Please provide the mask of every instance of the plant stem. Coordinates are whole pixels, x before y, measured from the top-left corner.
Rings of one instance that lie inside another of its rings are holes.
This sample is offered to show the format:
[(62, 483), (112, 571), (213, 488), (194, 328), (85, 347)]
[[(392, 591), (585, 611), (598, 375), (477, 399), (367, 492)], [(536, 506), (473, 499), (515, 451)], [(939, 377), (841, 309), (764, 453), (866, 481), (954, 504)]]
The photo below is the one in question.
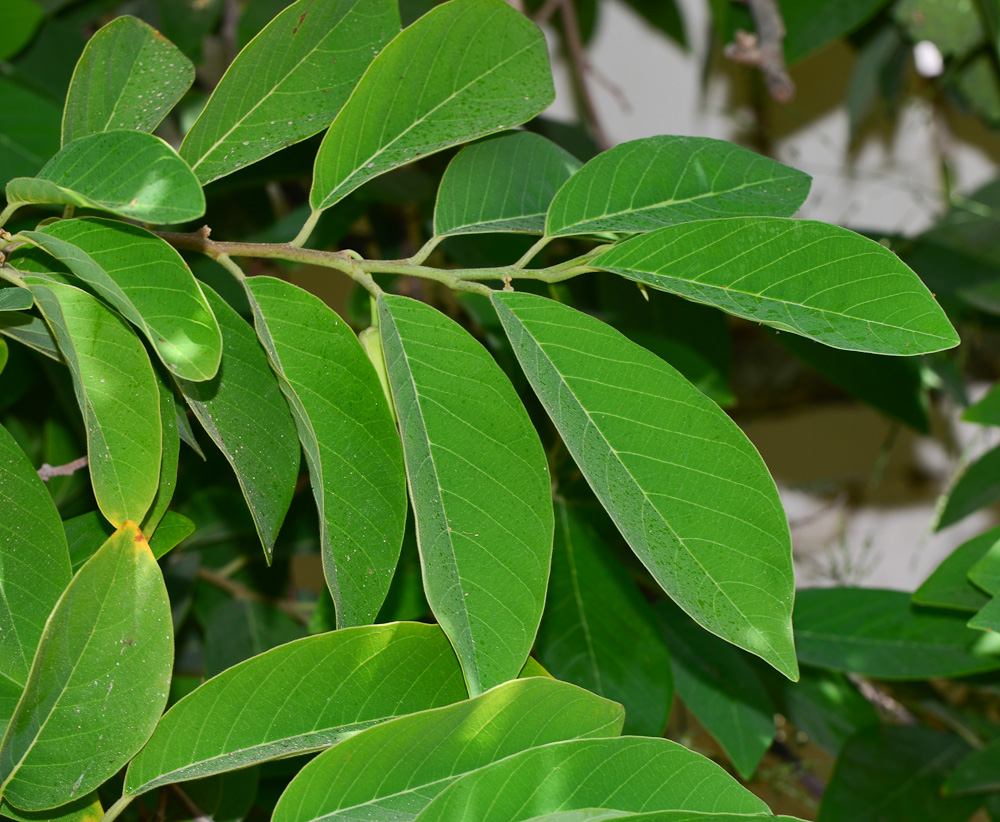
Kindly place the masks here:
[(10, 218), (13, 214), (21, 205), (17, 203), (13, 203), (7, 205), (0, 214), (0, 227), (2, 227)]
[(290, 245), (297, 247), (302, 247), (309, 237), (316, 225), (323, 211), (313, 210), (309, 217), (296, 237), (291, 241)]
[(423, 264), (437, 246), (445, 237), (440, 235), (435, 235), (428, 240), (413, 256), (409, 258), (409, 262), (416, 264)]
[(546, 235), (542, 237), (531, 246), (528, 250), (518, 261), (513, 264), (513, 267), (520, 269), (527, 265), (553, 238)]
[(121, 813), (134, 799), (136, 795), (124, 795), (114, 803), (105, 813), (100, 822), (113, 822)]

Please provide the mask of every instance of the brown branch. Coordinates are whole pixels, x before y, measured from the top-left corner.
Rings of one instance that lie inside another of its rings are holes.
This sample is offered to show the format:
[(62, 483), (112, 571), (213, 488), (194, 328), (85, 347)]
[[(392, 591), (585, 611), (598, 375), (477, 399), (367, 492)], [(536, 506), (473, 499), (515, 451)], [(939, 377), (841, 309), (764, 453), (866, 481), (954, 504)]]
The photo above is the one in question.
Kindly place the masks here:
[(765, 83), (772, 98), (781, 103), (788, 103), (795, 95), (795, 86), (786, 67), (783, 49), (783, 41), (786, 31), (776, 0), (746, 0), (757, 30), (756, 34), (740, 30), (735, 33), (735, 41), (724, 46), (723, 55), (735, 62), (758, 68), (764, 77)]
[(88, 465), (88, 456), (83, 456), (71, 462), (62, 465), (54, 466), (45, 463), (38, 469), (37, 473), (41, 481), (46, 482), (53, 477), (60, 476), (71, 476), (78, 470), (82, 469)]

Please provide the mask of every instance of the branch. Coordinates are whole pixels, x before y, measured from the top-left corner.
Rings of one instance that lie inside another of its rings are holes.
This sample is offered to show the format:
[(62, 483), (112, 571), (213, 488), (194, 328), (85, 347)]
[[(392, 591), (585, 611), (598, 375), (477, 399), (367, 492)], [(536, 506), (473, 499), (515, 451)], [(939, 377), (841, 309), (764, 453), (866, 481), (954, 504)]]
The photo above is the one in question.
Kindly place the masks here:
[(726, 45), (723, 50), (724, 56), (736, 62), (758, 68), (764, 77), (765, 83), (772, 98), (781, 103), (788, 103), (795, 95), (795, 86), (787, 70), (783, 50), (783, 41), (786, 31), (776, 0), (747, 0), (758, 34), (738, 30), (735, 34), (735, 42)]
[(45, 463), (38, 469), (37, 473), (40, 479), (45, 482), (54, 477), (61, 476), (71, 476), (78, 470), (82, 469), (88, 465), (88, 456), (83, 456), (71, 462), (62, 465), (54, 466)]

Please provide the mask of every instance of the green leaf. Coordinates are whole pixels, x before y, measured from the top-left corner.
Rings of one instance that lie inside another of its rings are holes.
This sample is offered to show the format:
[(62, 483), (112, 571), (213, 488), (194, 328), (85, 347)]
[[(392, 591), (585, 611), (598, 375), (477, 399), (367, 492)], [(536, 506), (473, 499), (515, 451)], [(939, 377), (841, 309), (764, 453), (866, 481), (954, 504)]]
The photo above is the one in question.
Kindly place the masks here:
[(254, 277), (246, 282), (258, 333), (293, 414), (306, 458), (320, 520), (320, 539), (325, 577), (336, 607), (339, 628), (373, 623), (387, 594), (400, 553), (407, 513), (406, 484), (401, 444), (386, 396), (371, 362), (350, 327), (318, 298), (293, 285), (270, 277)]
[(62, 144), (66, 145), (78, 138), (115, 129), (127, 129), (151, 133), (189, 88), (195, 79), (195, 67), (176, 46), (144, 22), (132, 16), (124, 15), (114, 19), (95, 33), (88, 43), (76, 66), (66, 99), (62, 123)]
[(68, 519), (63, 522), (63, 527), (69, 550), (69, 556), (74, 574), (109, 538), (115, 530), (103, 517), (100, 512), (95, 510)]
[[(151, 506), (140, 524), (141, 530), (148, 540), (152, 539), (172, 500), (178, 477), (178, 469), (180, 441), (177, 429), (173, 390), (166, 382), (162, 374), (154, 370), (159, 392), (159, 404), (162, 434), (162, 452), (157, 490)], [(159, 558), (159, 554), (154, 549), (154, 557)]]
[(765, 819), (769, 822), (802, 822), (802, 820), (787, 816), (762, 816), (758, 814), (735, 814), (669, 810), (644, 813), (633, 813), (603, 808), (585, 809), (547, 814), (532, 817), (524, 822), (597, 822), (601, 820), (616, 820), (620, 822), (753, 822)]
[(502, 0), (454, 0), (430, 11), (388, 44), (375, 59), (328, 130), (317, 155), (310, 201), (314, 212), (326, 209), (368, 180), (401, 165), (446, 148), (523, 123), (546, 108), (555, 99), (544, 36), (537, 26)]
[(60, 110), (50, 99), (0, 76), (0, 98), (3, 102), (0, 112), (0, 183), (5, 186), (12, 178), (34, 175), (60, 147), (59, 136)]
[(544, 233), (546, 212), (556, 192), (581, 166), (580, 162), (565, 150), (541, 136), (528, 131), (519, 131), (494, 137), (464, 147), (448, 165), (438, 190), (434, 216), (434, 234), (439, 235), (499, 232)]
[(995, 596), (985, 604), (968, 622), (968, 627), (979, 630), (994, 632), (1000, 631), (1000, 596)]
[(127, 521), (141, 522), (152, 504), (159, 482), (162, 442), (158, 386), (145, 348), (124, 320), (91, 295), (74, 287), (34, 277), (26, 277), (26, 281), (57, 342), (70, 369), (76, 396), (86, 427), (90, 473), (98, 506), (106, 518), (117, 528)]
[(192, 171), (162, 139), (142, 132), (117, 130), (92, 135), (75, 140), (64, 147), (32, 178), (22, 177), (11, 180), (6, 186), (8, 204), (51, 203), (96, 209), (131, 219), (158, 224), (184, 223), (202, 216), (205, 211), (205, 200), (199, 184)]
[(686, 50), (688, 46), (684, 23), (676, 0), (625, 0), (626, 4), (650, 24)]
[(872, 17), (879, 9), (887, 4), (888, 0), (811, 0), (780, 0), (779, 4), (787, 33), (784, 42), (784, 56), (789, 65), (794, 64), (819, 48), (855, 30)]
[(222, 352), (221, 333), (198, 282), (177, 251), (163, 240), (142, 228), (113, 220), (90, 218), (58, 221), (36, 231), (21, 234), (60, 261), (145, 334), (162, 361), (174, 375), (187, 380), (208, 380), (217, 373)]
[(214, 676), (238, 663), (283, 644), (304, 637), (305, 629), (280, 610), (268, 604), (241, 599), (230, 599), (212, 610), (209, 615), (205, 629), (204, 653), (204, 672), (206, 677)]
[(380, 820), (384, 822), (414, 817), (441, 791), (470, 771), (538, 745), (578, 738), (618, 736), (623, 721), (622, 707), (579, 688), (550, 679), (532, 678), (507, 682), (471, 700), (402, 717), (367, 730), (330, 749), (309, 763), (291, 782), (274, 809), (273, 822), (304, 822), (308, 820)]
[(336, 0), (315, 4), (313, 0), (298, 0), (275, 17), (235, 58), (181, 145), (180, 155), (188, 161), (202, 183), (210, 182), (324, 130), (338, 113), (373, 58), (401, 28), (397, 4), (391, 0)]
[(624, 737), (612, 739), (581, 740), (553, 743), (529, 749), (465, 775), (442, 792), (416, 818), (416, 822), (433, 822), (466, 819), (481, 822), (513, 822), (556, 811), (604, 807), (626, 811), (685, 810), (756, 815), (770, 812), (766, 805), (727, 774), (720, 766), (670, 740), (639, 737)]
[(99, 822), (105, 813), (96, 792), (92, 792), (79, 798), (56, 809), (38, 812), (22, 811), (14, 808), (5, 800), (0, 801), (0, 816), (22, 822)]
[(33, 299), (29, 290), (21, 288), (10, 287), (0, 288), (0, 311), (17, 311), (29, 309), (33, 306)]
[(559, 190), (548, 211), (545, 233), (553, 236), (606, 232), (644, 232), (693, 220), (756, 215), (784, 217), (793, 215), (808, 195), (810, 176), (726, 141), (700, 137), (654, 136), (621, 144), (594, 157)]
[(205, 822), (204, 816), (216, 822), (241, 822), (249, 813), (257, 797), (261, 768), (254, 767), (189, 782), (184, 786), (183, 790), (193, 803), (193, 807), (187, 807), (187, 815), (181, 816), (181, 822)]
[(949, 554), (912, 595), (912, 603), (919, 605), (966, 611), (977, 611), (989, 601), (989, 597), (970, 581), (970, 570), (1000, 539), (1000, 527), (996, 527), (962, 544)]
[(973, 513), (1000, 500), (1000, 445), (986, 453), (968, 467), (952, 489), (935, 529), (940, 531)]
[(767, 218), (734, 218), (705, 220), (660, 229), (618, 244), (594, 259), (591, 265), (684, 297), (720, 308), (728, 313), (801, 335), (836, 348), (882, 354), (913, 355), (951, 348), (960, 342), (947, 317), (918, 277), (887, 248), (843, 228), (817, 222)]
[(64, 361), (55, 339), (44, 321), (37, 317), (23, 314), (0, 314), (0, 333), (29, 347), (41, 354), (60, 363)]
[[(998, 538), (972, 566), (969, 570), (968, 575), (969, 580), (978, 587), (992, 596), (1000, 595), (1000, 538)], [(997, 529), (992, 529), (981, 536), (993, 536)]]
[(216, 293), (203, 283), (202, 288), (222, 333), (224, 354), (216, 377), (206, 382), (177, 381), (181, 392), (197, 418), (233, 468), (251, 512), (269, 562), (275, 541), (291, 501), (299, 468), (300, 450), (293, 419), (274, 375), (251, 327)]
[(847, 743), (838, 760), (824, 795), (818, 818), (819, 822), (880, 822), (887, 819), (904, 819), (908, 822), (966, 822), (980, 804), (977, 798), (946, 798), (941, 795), (941, 787), (947, 773), (969, 750), (969, 745), (958, 737), (920, 726), (878, 725), (863, 731)]
[(58, 513), (46, 488), (28, 459), (7, 430), (0, 425), (0, 508), (4, 513), (0, 520), (0, 668), (0, 738), (5, 729), (28, 678), (31, 663), (50, 612), (71, 579), (68, 548)]
[(657, 736), (663, 733), (670, 710), (673, 691), (670, 656), (652, 610), (618, 559), (603, 545), (600, 536), (570, 510), (564, 500), (556, 500), (556, 535), (550, 586), (535, 649), (541, 661), (553, 675), (625, 705), (625, 733)]
[(4, 15), (4, 37), (0, 47), (0, 60), (7, 60), (15, 55), (29, 42), (44, 18), (44, 10), (33, 0), (5, 0)]
[(971, 752), (956, 764), (945, 784), (945, 793), (957, 795), (1000, 791), (1000, 739), (995, 739), (979, 749)]
[(1000, 426), (1000, 383), (997, 383), (977, 402), (966, 409), (962, 416), (963, 421), (975, 423), (982, 425)]
[(494, 292), (493, 302), (524, 370), (577, 464), (629, 544), (666, 592), (703, 627), (759, 656), (793, 679), (798, 675), (790, 625), (794, 588), (788, 527), (774, 483), (750, 441), (722, 411), (667, 364), (602, 322), (554, 301), (524, 293)]
[[(931, 40), (945, 57), (963, 57), (983, 43), (986, 35), (976, 3), (956, 3), (949, 0), (900, 0), (893, 4), (893, 16), (912, 41)], [(876, 0), (867, 0), (872, 4)]]
[(707, 634), (667, 600), (660, 600), (656, 605), (661, 628), (666, 636), (671, 655), (675, 686), (678, 694), (697, 719), (718, 742), (744, 779), (750, 780), (774, 738), (774, 709), (768, 694), (747, 658), (731, 645)]
[(167, 510), (156, 529), (155, 534), (148, 540), (155, 559), (159, 559), (193, 533), (196, 526), (190, 519), (174, 511)]
[(125, 765), (147, 740), (166, 704), (173, 659), (173, 638), (169, 603), (162, 576), (146, 542), (134, 523), (125, 523), (76, 574), (47, 621), (24, 692), (0, 746), (0, 792), (13, 806), (26, 810), (52, 809), (96, 788)]
[(129, 765), (125, 782), (125, 796), (135, 795), (163, 785), (241, 768), (254, 763), (324, 749), (363, 729), (391, 718), (453, 703), (467, 698), (459, 666), (449, 643), (438, 627), (409, 622), (346, 629), (289, 643), (241, 663), (198, 687), (166, 713), (148, 743)]
[(455, 646), (472, 696), (516, 676), (529, 654), (542, 614), (551, 559), (553, 528), (550, 481), (539, 437), (510, 382), (484, 348), (456, 323), (429, 306), (404, 297), (380, 295), (378, 313), (388, 375), (401, 432), (427, 598), (439, 623)]
[(799, 659), (804, 664), (888, 680), (916, 680), (938, 677), (964, 676), (1000, 668), (1000, 658), (996, 654), (1000, 641), (989, 634), (981, 634), (966, 627), (966, 617), (912, 607), (907, 592), (872, 589), (832, 588), (799, 591), (795, 611), (795, 633)]

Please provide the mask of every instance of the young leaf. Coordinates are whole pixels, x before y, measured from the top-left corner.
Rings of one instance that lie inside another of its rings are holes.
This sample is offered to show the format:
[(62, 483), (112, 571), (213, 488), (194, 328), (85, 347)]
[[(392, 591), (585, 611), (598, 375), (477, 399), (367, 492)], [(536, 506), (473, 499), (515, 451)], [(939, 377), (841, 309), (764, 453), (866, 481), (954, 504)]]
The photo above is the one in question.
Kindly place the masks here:
[(246, 282), (257, 329), (293, 414), (306, 458), (320, 520), (320, 538), (324, 572), (336, 608), (338, 628), (373, 623), (387, 593), (399, 557), (407, 513), (406, 486), (402, 449), (390, 409), (375, 370), (350, 327), (318, 298), (293, 285), (268, 277), (255, 277)]
[(9, 181), (6, 190), (8, 204), (53, 203), (101, 210), (131, 219), (158, 224), (182, 223), (203, 216), (205, 209), (204, 195), (192, 171), (168, 144), (159, 138), (142, 132), (118, 130), (91, 135), (75, 140), (64, 147), (33, 178), (21, 177)]
[(717, 307), (733, 315), (801, 335), (836, 348), (880, 354), (913, 355), (953, 348), (960, 340), (939, 305), (917, 276), (889, 248), (842, 228), (818, 222), (759, 217), (704, 220), (663, 228), (620, 243), (595, 258), (590, 264), (661, 290)]
[(574, 686), (541, 677), (507, 682), (473, 699), (445, 707), (404, 716), (369, 729), (328, 750), (308, 764), (289, 784), (275, 808), (272, 822), (295, 822), (363, 819), (382, 822), (413, 818), (437, 795), (464, 774), (511, 755), (536, 746), (570, 739), (617, 736), (622, 727), (622, 707)]
[(592, 159), (559, 190), (548, 211), (545, 233), (552, 236), (606, 232), (643, 232), (693, 220), (754, 215), (784, 217), (794, 214), (808, 195), (811, 179), (808, 175), (726, 141), (700, 137), (656, 136), (620, 144)]
[(241, 768), (255, 763), (326, 748), (363, 729), (391, 718), (453, 703), (467, 698), (459, 667), (449, 643), (438, 627), (409, 622), (359, 627), (302, 639), (276, 648), (233, 667), (195, 689), (166, 713), (148, 743), (128, 767), (124, 795), (140, 794), (159, 786)]
[(174, 511), (167, 510), (162, 518), (154, 535), (148, 540), (155, 559), (159, 559), (189, 536), (195, 531), (195, 523), (186, 517)]
[(218, 326), (199, 285), (178, 253), (163, 240), (142, 228), (117, 221), (95, 218), (57, 221), (36, 231), (23, 232), (23, 236), (58, 260), (145, 334), (162, 361), (174, 375), (187, 380), (208, 380), (217, 372), (222, 352), (222, 340)]
[(328, 130), (317, 155), (310, 201), (314, 213), (329, 207), (368, 180), (392, 169), (451, 146), (524, 123), (544, 109), (555, 99), (544, 36), (537, 26), (502, 0), (454, 0), (434, 8), (390, 42), (375, 59)]
[(552, 550), (553, 528), (550, 482), (539, 438), (510, 382), (484, 348), (459, 325), (431, 307), (408, 298), (384, 295), (378, 299), (378, 315), (388, 374), (401, 432), (427, 598), (439, 623), (454, 644), (473, 696), (516, 676), (528, 656), (541, 618)]
[(805, 664), (883, 679), (904, 680), (964, 676), (1000, 668), (1000, 657), (995, 655), (999, 643), (994, 636), (973, 631), (966, 627), (966, 617), (912, 608), (906, 592), (871, 589), (831, 588), (798, 591), (795, 615), (795, 633), (800, 661)]
[(400, 29), (399, 14), (395, 0), (336, 0), (316, 4), (313, 0), (298, 0), (275, 17), (240, 53), (231, 64), (181, 145), (180, 156), (188, 161), (202, 183), (210, 182), (324, 130), (333, 120), (373, 58)]
[(666, 592), (703, 627), (761, 657), (792, 679), (798, 676), (790, 624), (794, 590), (788, 527), (775, 485), (753, 445), (723, 412), (666, 363), (600, 321), (554, 301), (525, 293), (493, 292), (494, 305), (525, 373), (587, 480), (629, 544)]
[(29, 290), (21, 288), (9, 287), (0, 289), (0, 311), (17, 311), (29, 309), (33, 306), (33, 299)]
[(913, 604), (965, 611), (978, 611), (991, 599), (970, 580), (970, 571), (1000, 539), (1000, 527), (996, 527), (964, 543), (951, 552), (911, 596)]
[(141, 522), (152, 504), (159, 484), (162, 440), (158, 385), (145, 348), (125, 321), (90, 294), (74, 287), (35, 277), (25, 278), (69, 366), (77, 399), (86, 427), (90, 473), (98, 505), (105, 517), (117, 528), (127, 521)]
[(655, 615), (622, 564), (605, 548), (599, 535), (569, 509), (565, 501), (556, 500), (556, 534), (550, 587), (535, 649), (541, 661), (553, 675), (625, 705), (625, 733), (658, 736), (664, 732), (673, 694), (670, 656), (659, 629)]
[(195, 79), (195, 67), (180, 50), (146, 23), (132, 16), (124, 15), (114, 19), (95, 33), (89, 41), (78, 61), (68, 91), (62, 119), (62, 142), (64, 146), (79, 138), (115, 129), (129, 129), (144, 132), (152, 132), (189, 88)]
[(169, 604), (163, 578), (145, 540), (133, 522), (126, 522), (75, 575), (47, 621), (24, 692), (0, 745), (0, 792), (13, 806), (25, 810), (43, 810), (65, 804), (99, 786), (121, 768), (145, 744), (165, 706), (173, 661), (173, 637)]
[(607, 808), (625, 811), (687, 810), (754, 815), (770, 812), (765, 803), (740, 785), (717, 764), (670, 740), (639, 737), (566, 741), (532, 748), (466, 774), (443, 791), (416, 818), (415, 822), (449, 822), (456, 819), (474, 819), (478, 822), (514, 822), (545, 813), (588, 808)]
[(497, 232), (544, 233), (546, 212), (556, 192), (581, 166), (580, 162), (565, 150), (540, 135), (525, 131), (517, 131), (487, 139), (463, 148), (450, 163), (443, 176), (438, 191), (434, 214), (434, 234), (439, 235)]
[(250, 326), (226, 302), (207, 286), (202, 285), (210, 309), (221, 327), (224, 355), (215, 378), (204, 382), (177, 380), (181, 393), (209, 436), (214, 441), (233, 468), (251, 512), (269, 562), (275, 540), (291, 501), (299, 467), (300, 451), (294, 422), (278, 383)]
[(957, 522), (978, 510), (1000, 500), (1000, 445), (990, 450), (969, 466), (951, 491), (936, 527), (939, 531)]

